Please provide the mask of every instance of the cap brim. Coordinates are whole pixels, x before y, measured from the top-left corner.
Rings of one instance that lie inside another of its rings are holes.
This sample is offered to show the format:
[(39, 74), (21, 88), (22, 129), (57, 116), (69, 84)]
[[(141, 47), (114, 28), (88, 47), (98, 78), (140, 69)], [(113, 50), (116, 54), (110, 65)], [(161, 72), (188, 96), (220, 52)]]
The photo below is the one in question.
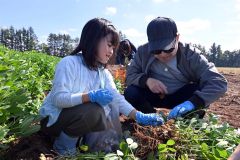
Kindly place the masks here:
[(174, 38), (170, 38), (162, 40), (154, 41), (148, 43), (148, 48), (150, 52), (157, 50), (168, 50), (172, 48), (174, 48), (175, 42), (175, 36)]

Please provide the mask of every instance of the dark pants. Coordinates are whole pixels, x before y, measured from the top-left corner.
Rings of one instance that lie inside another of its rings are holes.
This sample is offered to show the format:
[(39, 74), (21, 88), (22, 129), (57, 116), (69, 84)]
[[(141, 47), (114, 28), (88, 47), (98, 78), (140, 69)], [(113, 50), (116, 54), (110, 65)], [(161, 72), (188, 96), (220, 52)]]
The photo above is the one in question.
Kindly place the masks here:
[(155, 113), (154, 107), (168, 108), (171, 109), (177, 105), (189, 99), (198, 88), (198, 84), (188, 84), (181, 88), (177, 91), (174, 93), (170, 95), (165, 95), (165, 96), (161, 98), (159, 94), (156, 94), (152, 92), (147, 88), (143, 88), (136, 86), (132, 85), (127, 87), (124, 92), (124, 95), (127, 101), (135, 107), (136, 109), (145, 113)]
[(107, 128), (107, 123), (105, 113), (102, 107), (95, 103), (85, 103), (87, 104), (82, 104), (74, 107), (68, 108), (64, 108), (61, 112), (58, 118), (57, 122), (55, 122), (52, 126), (48, 127), (46, 127), (46, 125), (48, 121), (48, 117), (43, 119), (41, 122), (41, 130), (45, 133), (49, 134), (55, 137), (56, 137), (63, 131), (68, 135), (74, 137), (78, 137), (88, 133), (93, 132), (104, 130)]

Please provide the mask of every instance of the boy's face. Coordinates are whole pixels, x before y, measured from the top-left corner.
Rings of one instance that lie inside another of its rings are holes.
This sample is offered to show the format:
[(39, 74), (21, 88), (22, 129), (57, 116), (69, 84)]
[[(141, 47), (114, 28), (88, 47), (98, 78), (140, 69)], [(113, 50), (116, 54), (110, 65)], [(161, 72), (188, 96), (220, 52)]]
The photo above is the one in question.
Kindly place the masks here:
[(162, 50), (161, 54), (157, 54), (153, 56), (156, 58), (163, 63), (166, 63), (175, 57), (178, 49), (178, 41), (176, 41), (174, 50), (170, 53), (166, 53), (163, 51)]
[(111, 40), (112, 42), (112, 35), (110, 34), (109, 33), (106, 37), (102, 38), (98, 46), (98, 52), (96, 58), (97, 56), (97, 61), (103, 64), (107, 64), (107, 63), (112, 55), (113, 55), (114, 49), (114, 45), (113, 47)]
[(156, 58), (163, 63), (166, 63), (175, 57), (178, 49), (178, 47), (179, 33), (176, 37), (175, 47), (174, 48), (172, 52), (168, 53), (167, 53), (163, 51), (159, 54), (156, 54), (154, 55), (155, 57)]

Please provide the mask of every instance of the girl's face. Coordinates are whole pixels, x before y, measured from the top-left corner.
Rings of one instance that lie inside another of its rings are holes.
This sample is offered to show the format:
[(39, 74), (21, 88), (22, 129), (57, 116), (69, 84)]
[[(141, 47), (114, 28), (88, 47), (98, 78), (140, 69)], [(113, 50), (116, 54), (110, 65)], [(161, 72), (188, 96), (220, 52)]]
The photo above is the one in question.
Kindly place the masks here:
[(107, 63), (112, 55), (113, 55), (114, 49), (115, 48), (112, 44), (111, 42), (112, 40), (112, 36), (113, 35), (109, 34), (107, 36), (101, 39), (98, 46), (97, 61), (103, 64), (107, 64)]

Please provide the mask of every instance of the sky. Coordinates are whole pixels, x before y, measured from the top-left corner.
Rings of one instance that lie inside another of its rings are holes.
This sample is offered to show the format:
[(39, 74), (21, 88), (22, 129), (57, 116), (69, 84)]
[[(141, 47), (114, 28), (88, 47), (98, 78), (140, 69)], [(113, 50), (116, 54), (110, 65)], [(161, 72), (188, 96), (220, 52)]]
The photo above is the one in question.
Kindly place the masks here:
[(240, 49), (240, 0), (0, 0), (0, 28), (8, 28), (12, 25), (16, 29), (27, 28), (32, 26), (40, 42), (45, 42), (49, 33), (62, 33), (68, 34), (73, 38), (77, 37), (80, 38), (83, 26), (91, 19), (97, 17), (102, 17), (112, 21), (116, 28), (122, 32), (136, 47), (147, 42), (147, 38), (146, 29), (149, 22), (153, 19), (159, 16), (172, 18), (177, 24), (181, 42), (186, 43), (200, 44), (209, 49), (214, 42), (218, 45), (221, 45), (222, 50), (227, 50), (231, 51)]

